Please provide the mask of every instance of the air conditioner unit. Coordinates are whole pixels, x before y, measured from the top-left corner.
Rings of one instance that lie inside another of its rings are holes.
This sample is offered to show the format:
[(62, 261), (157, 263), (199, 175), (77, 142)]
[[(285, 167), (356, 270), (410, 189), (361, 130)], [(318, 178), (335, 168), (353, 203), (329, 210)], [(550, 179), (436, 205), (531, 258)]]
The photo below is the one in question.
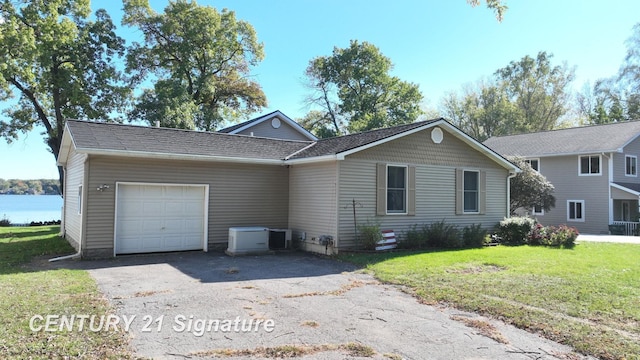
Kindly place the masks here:
[(269, 251), (269, 229), (265, 227), (229, 227), (228, 249), (225, 251), (229, 255), (241, 255), (265, 253)]
[(285, 249), (291, 246), (292, 233), (290, 229), (269, 229), (269, 248), (273, 250), (280, 249)]

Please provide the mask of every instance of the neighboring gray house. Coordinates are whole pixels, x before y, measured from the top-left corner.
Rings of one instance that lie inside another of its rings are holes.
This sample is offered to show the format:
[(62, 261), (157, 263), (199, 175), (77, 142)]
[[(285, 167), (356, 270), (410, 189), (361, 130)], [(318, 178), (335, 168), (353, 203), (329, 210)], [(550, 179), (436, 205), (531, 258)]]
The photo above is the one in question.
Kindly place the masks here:
[(489, 138), (484, 144), (504, 156), (519, 156), (528, 160), (532, 166), (547, 178), (555, 187), (556, 207), (547, 212), (532, 210), (532, 214), (542, 223), (546, 225), (567, 224), (576, 227), (581, 233), (596, 234), (608, 234), (610, 224), (624, 225), (626, 234), (635, 234), (638, 228), (638, 211), (640, 191), (640, 179), (638, 175), (638, 158), (640, 154), (640, 122), (634, 121), (601, 125), (580, 127), (518, 135)]
[[(331, 254), (355, 246), (352, 200), (362, 205), (356, 209), (359, 224), (374, 219), (400, 234), (412, 225), (444, 220), (461, 226), (480, 223), (489, 228), (508, 215), (509, 177), (520, 170), (514, 165), (464, 133), (443, 118), (317, 141), (286, 140), (244, 135), (77, 121), (67, 121), (57, 163), (65, 168), (63, 230), (66, 238), (84, 257), (111, 257), (117, 254), (226, 248), (230, 226), (259, 226), (290, 229), (305, 250)], [(322, 235), (330, 235), (334, 240), (326, 247), (319, 242)]]

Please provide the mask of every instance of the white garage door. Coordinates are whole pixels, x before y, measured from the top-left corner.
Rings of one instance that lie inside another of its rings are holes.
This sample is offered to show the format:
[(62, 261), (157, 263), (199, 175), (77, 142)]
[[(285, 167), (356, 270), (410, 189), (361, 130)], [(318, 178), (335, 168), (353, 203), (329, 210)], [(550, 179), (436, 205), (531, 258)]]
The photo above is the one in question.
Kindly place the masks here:
[(115, 254), (121, 254), (194, 250), (205, 249), (206, 236), (206, 208), (207, 186), (203, 185), (159, 185), (137, 184), (122, 184), (117, 184), (116, 201)]

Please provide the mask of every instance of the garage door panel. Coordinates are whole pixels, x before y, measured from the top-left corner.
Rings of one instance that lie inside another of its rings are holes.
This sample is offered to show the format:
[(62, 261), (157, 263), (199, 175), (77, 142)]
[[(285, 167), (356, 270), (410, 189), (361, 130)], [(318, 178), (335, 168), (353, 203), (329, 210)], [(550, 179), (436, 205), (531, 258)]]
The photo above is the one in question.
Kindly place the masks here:
[(170, 251), (192, 250), (203, 249), (205, 238), (205, 198), (208, 194), (203, 186), (119, 184), (117, 193), (116, 240), (116, 254)]

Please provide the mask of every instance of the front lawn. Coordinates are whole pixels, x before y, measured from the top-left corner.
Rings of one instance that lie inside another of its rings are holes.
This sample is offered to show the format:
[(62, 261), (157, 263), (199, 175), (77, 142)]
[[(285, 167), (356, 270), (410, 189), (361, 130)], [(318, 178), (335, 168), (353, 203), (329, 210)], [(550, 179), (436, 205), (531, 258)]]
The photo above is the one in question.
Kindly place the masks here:
[[(70, 254), (75, 252), (66, 241), (56, 235), (59, 231), (59, 225), (48, 227), (0, 227), (0, 305), (0, 340), (0, 359), (47, 358), (81, 358), (94, 359), (131, 357), (126, 349), (127, 340), (126, 333), (113, 331), (92, 332), (86, 330), (78, 331), (76, 327), (73, 331), (34, 332), (30, 330), (29, 321), (35, 315), (105, 315), (111, 312), (109, 305), (98, 291), (94, 281), (85, 270), (47, 269), (46, 258), (52, 257), (56, 254)], [(32, 263), (32, 258), (47, 256), (38, 263)]]
[(530, 331), (537, 332), (550, 339), (572, 346), (578, 351), (605, 359), (640, 359), (640, 245), (592, 243), (582, 243), (571, 249), (560, 249), (528, 246), (514, 247), (502, 246), (469, 250), (340, 255), (342, 259), (364, 266), (383, 281), (409, 286), (425, 303), (444, 304), (498, 318)]

